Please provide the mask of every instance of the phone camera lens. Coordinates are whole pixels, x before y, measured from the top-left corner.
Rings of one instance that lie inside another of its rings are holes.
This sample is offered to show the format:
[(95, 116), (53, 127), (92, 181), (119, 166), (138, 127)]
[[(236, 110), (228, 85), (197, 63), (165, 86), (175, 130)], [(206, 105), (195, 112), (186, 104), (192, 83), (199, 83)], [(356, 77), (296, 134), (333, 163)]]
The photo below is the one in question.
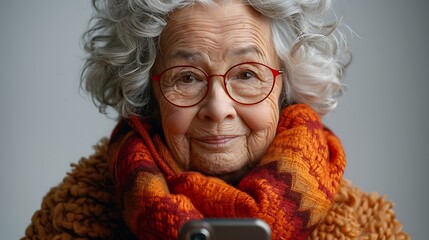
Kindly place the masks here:
[(193, 233), (190, 238), (190, 240), (208, 240), (208, 236), (205, 235), (207, 234), (201, 233)]
[(198, 228), (191, 232), (189, 240), (209, 240), (211, 239), (211, 235), (208, 229), (202, 228)]

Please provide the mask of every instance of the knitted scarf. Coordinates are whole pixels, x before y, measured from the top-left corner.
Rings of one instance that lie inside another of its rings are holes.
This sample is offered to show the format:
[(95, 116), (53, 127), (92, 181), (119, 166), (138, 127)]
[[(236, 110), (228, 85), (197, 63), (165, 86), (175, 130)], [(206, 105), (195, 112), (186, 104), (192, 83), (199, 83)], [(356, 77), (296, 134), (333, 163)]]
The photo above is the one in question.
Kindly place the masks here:
[(218, 178), (204, 175), (198, 172), (184, 171), (176, 164), (162, 138), (162, 133), (148, 122), (135, 117), (120, 121), (112, 134), (109, 146), (109, 153), (111, 160), (111, 173), (116, 183), (117, 200), (122, 208), (124, 219), (133, 233), (140, 239), (177, 239), (179, 227), (188, 220), (209, 217), (238, 218), (260, 218), (270, 225), (272, 232), (272, 239), (305, 239), (319, 224), (329, 209), (339, 188), (345, 166), (345, 155), (339, 139), (328, 129), (324, 127), (319, 116), (309, 106), (297, 104), (286, 107), (281, 114), (275, 139), (259, 163), (243, 177), (235, 187)]

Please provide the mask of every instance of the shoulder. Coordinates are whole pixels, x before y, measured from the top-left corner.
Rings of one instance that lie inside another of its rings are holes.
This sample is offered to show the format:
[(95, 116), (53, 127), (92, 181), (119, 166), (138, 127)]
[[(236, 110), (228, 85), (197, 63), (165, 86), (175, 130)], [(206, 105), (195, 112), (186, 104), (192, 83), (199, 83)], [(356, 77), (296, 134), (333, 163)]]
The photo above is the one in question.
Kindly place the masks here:
[(324, 220), (315, 230), (312, 234), (309, 239), (399, 239), (410, 239), (409, 235), (402, 230), (403, 226), (397, 219), (393, 207), (393, 202), (387, 200), (385, 196), (381, 196), (377, 193), (365, 193), (359, 188), (353, 185), (347, 180), (343, 180), (339, 191), (336, 196), (333, 204), (327, 214)]
[(67, 174), (59, 185), (51, 189), (42, 200), (41, 208), (34, 213), (30, 224), (26, 230), (24, 239), (134, 239), (122, 219), (120, 210), (115, 201), (113, 184), (109, 173), (109, 162), (107, 152), (107, 147), (108, 141), (104, 138), (100, 143), (95, 146), (95, 153), (87, 158), (83, 158), (76, 164), (72, 164), (72, 170)]

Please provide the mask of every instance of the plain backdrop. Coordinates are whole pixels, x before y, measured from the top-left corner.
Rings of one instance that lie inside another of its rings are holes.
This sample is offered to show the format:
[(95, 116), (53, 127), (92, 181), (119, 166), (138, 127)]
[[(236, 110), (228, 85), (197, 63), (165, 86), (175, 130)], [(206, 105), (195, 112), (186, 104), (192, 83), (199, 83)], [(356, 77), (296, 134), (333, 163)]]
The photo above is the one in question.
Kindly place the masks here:
[[(22, 237), (34, 211), (40, 208), (42, 198), (50, 188), (61, 182), (72, 163), (93, 152), (92, 147), (101, 138), (109, 135), (115, 123), (98, 112), (87, 95), (79, 91), (79, 77), (85, 55), (81, 47), (80, 38), (91, 15), (90, 1), (78, 0), (16, 0), (0, 2), (0, 191), (0, 239), (17, 239)], [(361, 37), (352, 37), (346, 33), (354, 58), (346, 77), (347, 90), (342, 98), (336, 111), (325, 117), (326, 124), (338, 134), (342, 140), (348, 157), (346, 177), (367, 192), (376, 191), (395, 202), (395, 211), (405, 230), (410, 233), (413, 239), (427, 239), (425, 233), (429, 226), (429, 208), (425, 205), (429, 202), (428, 171), (429, 104), (428, 61), (428, 2), (423, 0), (359, 0), (336, 0), (334, 6), (338, 16), (344, 16), (344, 22)]]

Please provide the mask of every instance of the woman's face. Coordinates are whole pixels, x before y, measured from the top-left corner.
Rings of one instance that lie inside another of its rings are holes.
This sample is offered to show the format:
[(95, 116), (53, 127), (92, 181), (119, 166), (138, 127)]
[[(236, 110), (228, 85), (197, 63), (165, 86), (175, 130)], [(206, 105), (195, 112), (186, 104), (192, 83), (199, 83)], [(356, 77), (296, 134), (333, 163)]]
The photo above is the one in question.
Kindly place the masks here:
[[(282, 87), (281, 75), (277, 77), (274, 88), (270, 95), (263, 101), (254, 105), (243, 105), (232, 100), (225, 91), (222, 76), (210, 77), (208, 93), (205, 98), (195, 106), (184, 108), (175, 106), (167, 101), (161, 93), (158, 84), (154, 84), (154, 92), (159, 103), (163, 129), (167, 143), (176, 161), (186, 170), (195, 170), (206, 174), (237, 178), (258, 162), (274, 138), (279, 117), (279, 98)], [(280, 69), (280, 64), (272, 43), (269, 22), (249, 6), (243, 5), (238, 0), (217, 6), (208, 6), (196, 5), (188, 8), (177, 10), (170, 15), (167, 25), (161, 36), (160, 46), (162, 51), (157, 59), (154, 72), (159, 73), (168, 68), (179, 65), (192, 65), (204, 70), (208, 75), (223, 74), (233, 65), (244, 62), (258, 62), (263, 63), (275, 69)]]

